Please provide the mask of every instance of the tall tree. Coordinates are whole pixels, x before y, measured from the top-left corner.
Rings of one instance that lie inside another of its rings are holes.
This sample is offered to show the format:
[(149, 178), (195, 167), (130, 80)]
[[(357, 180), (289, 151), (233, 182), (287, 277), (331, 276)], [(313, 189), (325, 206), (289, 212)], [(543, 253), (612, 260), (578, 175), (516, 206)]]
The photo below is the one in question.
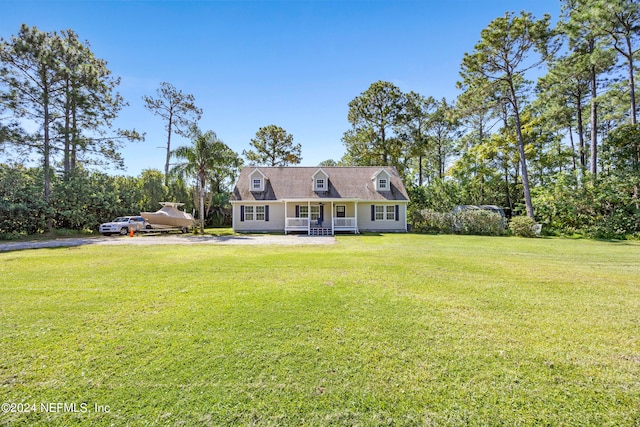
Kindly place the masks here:
[(589, 74), (590, 88), (590, 134), (591, 138), (590, 147), (590, 172), (595, 180), (598, 169), (598, 92), (600, 75), (609, 70), (613, 65), (613, 57), (611, 49), (607, 44), (606, 34), (598, 17), (600, 9), (596, 6), (599, 0), (563, 0), (563, 14), (566, 20), (560, 24), (560, 29), (567, 37), (569, 41), (569, 48), (574, 54), (584, 56), (587, 61), (577, 61), (578, 65), (586, 63)]
[[(554, 120), (558, 128), (568, 129), (570, 142), (573, 150), (583, 172), (587, 167), (587, 149), (585, 139), (585, 121), (583, 117), (583, 112), (589, 95), (590, 75), (588, 60), (585, 56), (572, 53), (553, 61), (547, 74), (538, 80), (538, 89), (539, 95), (536, 101), (543, 113)], [(578, 147), (576, 150), (573, 133), (575, 128), (578, 138)]]
[(453, 107), (444, 98), (437, 104), (437, 108), (430, 118), (427, 132), (428, 138), (431, 143), (431, 157), (433, 165), (437, 168), (436, 173), (439, 180), (444, 178), (447, 162), (454, 153), (454, 144), (456, 140), (460, 135), (459, 131), (460, 125), (454, 113)]
[(180, 161), (172, 168), (171, 174), (179, 177), (195, 179), (197, 196), (199, 203), (199, 212), (200, 232), (204, 235), (204, 226), (206, 214), (205, 209), (205, 200), (207, 193), (212, 194), (212, 183), (220, 182), (225, 177), (234, 175), (238, 168), (240, 163), (238, 156), (212, 131), (203, 132), (194, 125), (191, 132), (192, 138), (192, 146), (181, 146), (172, 152), (172, 156)]
[[(526, 81), (525, 75), (528, 70), (538, 66), (546, 60), (551, 34), (549, 26), (550, 16), (546, 15), (540, 20), (536, 20), (528, 13), (522, 12), (519, 16), (508, 13), (490, 23), (481, 33), (481, 40), (476, 45), (472, 54), (464, 54), (461, 75), (463, 79), (461, 86), (468, 90), (474, 90), (476, 81), (489, 82), (491, 92), (501, 99), (509, 106), (515, 122), (526, 211), (529, 217), (534, 218), (534, 211), (531, 198), (524, 141), (520, 123), (521, 104), (526, 103), (527, 99), (523, 93)], [(537, 58), (531, 58), (533, 51), (539, 54)]]
[(604, 31), (611, 38), (613, 47), (624, 59), (626, 63), (630, 105), (629, 112), (631, 120), (631, 124), (637, 124), (637, 111), (635, 95), (635, 60), (638, 53), (637, 43), (640, 38), (640, 5), (638, 0), (599, 0), (596, 5), (598, 12), (596, 16), (597, 22), (601, 24)]
[(87, 163), (93, 154), (92, 162), (102, 164), (106, 161), (110, 161), (122, 168), (123, 160), (119, 152), (122, 140), (135, 141), (145, 138), (134, 130), (123, 130), (111, 131), (112, 123), (122, 108), (127, 105), (116, 89), (120, 82), (119, 78), (114, 77), (108, 68), (106, 61), (95, 57), (88, 41), (81, 42), (74, 30), (61, 31), (59, 38), (55, 38), (61, 67), (60, 71), (63, 81), (64, 89), (57, 106), (62, 119), (56, 124), (57, 139), (63, 141), (63, 166), (65, 175), (75, 169), (81, 155)]
[(400, 125), (405, 102), (405, 97), (398, 87), (389, 82), (379, 81), (374, 83), (366, 90), (349, 103), (348, 120), (353, 127), (343, 135), (343, 141), (351, 158), (362, 165), (393, 165), (402, 153), (402, 142), (394, 132), (394, 128)]
[[(34, 27), (22, 25), (17, 35), (8, 40), (0, 39), (0, 88), (6, 91), (0, 95), (0, 103), (14, 116), (4, 132), (7, 141), (16, 147), (16, 152), (26, 156), (35, 153), (42, 158), (44, 196), (48, 204), (51, 198), (52, 165), (57, 155), (62, 151), (65, 176), (74, 168), (79, 153), (108, 161), (123, 162), (118, 151), (121, 141), (143, 139), (137, 132), (118, 130), (115, 135), (111, 135), (111, 123), (124, 104), (122, 97), (114, 91), (120, 80), (113, 77), (106, 66), (106, 62), (95, 57), (87, 41), (82, 43), (73, 31), (43, 32)], [(38, 130), (28, 135), (16, 125), (21, 120), (30, 121), (38, 125)]]
[[(466, 191), (470, 191), (473, 196), (470, 201), (474, 204), (485, 204), (487, 178), (500, 173), (494, 172), (491, 164), (494, 159), (485, 153), (493, 154), (494, 150), (485, 150), (485, 144), (489, 144), (492, 128), (497, 124), (496, 117), (499, 112), (496, 107), (498, 102), (495, 98), (492, 87), (493, 83), (485, 79), (478, 79), (471, 82), (471, 87), (464, 87), (462, 83), (458, 82), (458, 88), (467, 90), (458, 96), (455, 112), (462, 127), (466, 128), (466, 132), (458, 141), (457, 151), (461, 154), (452, 168), (452, 172), (460, 181)], [(511, 208), (511, 203), (506, 204)], [(506, 201), (510, 202), (509, 196)], [(476, 187), (475, 191), (470, 189)]]
[(612, 175), (616, 176), (621, 186), (628, 186), (632, 188), (632, 202), (640, 215), (640, 125), (636, 124), (625, 124), (617, 128), (610, 132), (604, 142), (604, 159), (612, 169)]
[(466, 141), (462, 140), (462, 144), (473, 145), (481, 143), (488, 137), (493, 126), (491, 123), (496, 117), (496, 107), (498, 100), (496, 100), (491, 81), (479, 78), (472, 82), (468, 82), (471, 86), (466, 87), (460, 82), (457, 83), (457, 87), (465, 91), (458, 96), (455, 111), (458, 120), (462, 126), (467, 128), (467, 136)]
[(421, 187), (424, 183), (424, 175), (423, 171), (424, 163), (424, 159), (427, 155), (430, 147), (428, 141), (428, 131), (431, 117), (436, 109), (436, 100), (432, 97), (425, 97), (412, 91), (406, 94), (406, 101), (404, 114), (400, 129), (401, 138), (406, 141), (410, 157), (416, 160), (418, 171), (418, 175), (417, 184)]
[(243, 154), (252, 164), (256, 164), (268, 166), (284, 166), (298, 164), (301, 162), (301, 144), (293, 144), (293, 136), (280, 127), (275, 125), (268, 125), (259, 129), (256, 133), (255, 138), (251, 139), (251, 145), (255, 150), (244, 150)]
[(174, 86), (166, 82), (162, 82), (159, 89), (157, 89), (157, 98), (153, 98), (149, 96), (144, 96), (143, 98), (146, 108), (166, 121), (167, 139), (166, 145), (165, 178), (165, 185), (168, 185), (168, 179), (171, 155), (171, 138), (173, 133), (188, 138), (190, 130), (201, 117), (202, 110), (195, 105), (195, 97), (190, 94), (185, 94), (181, 91), (177, 90)]
[(17, 117), (37, 123), (41, 131), (18, 143), (19, 149), (34, 150), (42, 157), (43, 175), (43, 184), (45, 200), (48, 204), (51, 197), (51, 164), (53, 147), (52, 128), (54, 121), (58, 118), (55, 112), (55, 100), (64, 90), (64, 84), (60, 69), (59, 52), (56, 48), (57, 35), (41, 31), (34, 27), (29, 27), (23, 24), (16, 36), (12, 36), (10, 40), (0, 39), (0, 62), (1, 66), (0, 77), (8, 92), (2, 98)]

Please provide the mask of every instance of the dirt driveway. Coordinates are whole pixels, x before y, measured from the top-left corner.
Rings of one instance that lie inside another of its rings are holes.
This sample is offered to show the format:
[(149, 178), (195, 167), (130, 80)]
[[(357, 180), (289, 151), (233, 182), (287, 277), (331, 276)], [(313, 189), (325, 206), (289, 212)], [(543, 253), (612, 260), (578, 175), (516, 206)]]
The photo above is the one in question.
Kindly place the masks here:
[(194, 244), (235, 245), (324, 245), (337, 243), (335, 238), (330, 236), (284, 235), (237, 235), (231, 236), (169, 235), (147, 235), (131, 237), (125, 236), (115, 236), (107, 237), (103, 236), (79, 238), (62, 238), (49, 240), (0, 243), (0, 252), (30, 249), (67, 247), (93, 245), (171, 245)]

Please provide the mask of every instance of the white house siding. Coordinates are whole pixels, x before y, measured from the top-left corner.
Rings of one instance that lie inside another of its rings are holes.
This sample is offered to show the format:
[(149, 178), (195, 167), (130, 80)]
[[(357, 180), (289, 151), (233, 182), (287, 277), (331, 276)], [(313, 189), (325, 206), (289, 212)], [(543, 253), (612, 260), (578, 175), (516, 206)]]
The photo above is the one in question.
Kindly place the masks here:
[[(322, 201), (323, 205), (323, 213), (325, 222), (331, 221), (336, 215), (336, 205), (345, 206), (345, 217), (355, 217), (356, 210), (354, 201), (333, 201), (333, 210), (331, 201)], [(302, 206), (318, 206), (320, 202), (315, 200), (310, 203), (306, 201), (295, 202), (291, 201), (287, 201), (287, 217), (295, 219), (297, 207)]]
[[(262, 202), (242, 203), (238, 202), (233, 204), (233, 230), (239, 232), (284, 232), (285, 225), (284, 214), (284, 203), (280, 202), (274, 202), (268, 203)], [(268, 206), (269, 216), (269, 221), (264, 221), (248, 220), (242, 221), (241, 211), (243, 206), (257, 206)]]
[[(241, 232), (285, 232), (285, 204), (281, 202), (248, 202), (242, 203), (238, 202), (233, 204), (233, 225), (234, 231)], [(402, 232), (406, 231), (406, 203), (388, 202), (359, 202), (357, 208), (357, 223), (359, 231)], [(269, 206), (269, 221), (263, 221), (249, 220), (241, 221), (241, 206)], [(398, 220), (381, 220), (371, 221), (371, 205), (398, 207)], [(330, 223), (331, 219), (335, 214), (335, 205), (346, 205), (346, 217), (353, 217), (356, 213), (355, 203), (334, 201), (333, 213), (331, 209), (331, 203), (325, 203), (324, 215), (325, 223)], [(301, 201), (300, 203), (288, 202), (286, 216), (295, 217), (296, 205), (308, 205)]]
[(345, 206), (346, 210), (345, 217), (347, 217), (351, 218), (356, 216), (356, 210), (355, 203), (353, 202), (345, 202), (337, 201), (335, 202), (334, 203), (333, 212), (333, 216), (337, 215), (336, 214), (336, 206)]
[[(247, 167), (242, 169), (231, 197), (233, 208), (233, 228), (240, 232), (267, 231), (285, 232), (285, 218), (293, 218), (288, 223), (289, 231), (304, 231), (307, 222), (294, 219), (296, 215), (296, 206), (318, 206), (321, 202), (324, 208), (323, 227), (336, 223), (336, 230), (355, 232), (362, 230), (398, 232), (406, 231), (406, 208), (409, 198), (401, 179), (395, 168), (386, 166), (373, 167)], [(269, 221), (242, 220), (242, 206), (269, 206)], [(382, 206), (398, 206), (398, 212), (391, 219), (387, 219), (386, 210), (384, 217), (378, 220), (371, 220), (371, 204)], [(345, 220), (337, 219), (336, 207), (341, 205), (346, 207), (344, 214)], [(317, 185), (319, 177), (323, 180), (321, 188)], [(317, 223), (308, 226), (317, 227)]]
[[(358, 226), (360, 231), (378, 231), (382, 232), (387, 231), (398, 232), (402, 232), (406, 231), (406, 210), (407, 206), (405, 202), (400, 203), (394, 202), (362, 202), (358, 204)], [(398, 220), (371, 220), (371, 205), (386, 206), (398, 206)]]

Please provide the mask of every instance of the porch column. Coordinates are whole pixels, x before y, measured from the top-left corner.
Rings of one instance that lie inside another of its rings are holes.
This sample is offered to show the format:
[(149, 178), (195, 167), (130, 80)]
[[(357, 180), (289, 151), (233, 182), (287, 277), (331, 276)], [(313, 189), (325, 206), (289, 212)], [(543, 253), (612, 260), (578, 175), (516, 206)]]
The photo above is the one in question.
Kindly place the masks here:
[(334, 202), (332, 199), (331, 204), (331, 212), (330, 210), (331, 216), (331, 234), (334, 235), (335, 219)]
[(405, 214), (405, 232), (408, 232), (407, 213), (408, 215), (408, 205), (406, 202), (404, 206)]
[(288, 213), (287, 206), (287, 202), (288, 201), (284, 200), (285, 214), (284, 219), (285, 217), (285, 222), (284, 227), (285, 235), (289, 234), (288, 233), (287, 231), (288, 219), (287, 220)]
[(355, 212), (355, 234), (359, 234), (358, 221), (358, 202), (356, 201), (354, 202)]
[(310, 235), (311, 223), (311, 216), (310, 203), (310, 199), (308, 202), (307, 218), (308, 220), (308, 235)]
[(235, 204), (232, 204), (232, 228), (235, 233), (236, 230), (236, 219), (235, 208)]

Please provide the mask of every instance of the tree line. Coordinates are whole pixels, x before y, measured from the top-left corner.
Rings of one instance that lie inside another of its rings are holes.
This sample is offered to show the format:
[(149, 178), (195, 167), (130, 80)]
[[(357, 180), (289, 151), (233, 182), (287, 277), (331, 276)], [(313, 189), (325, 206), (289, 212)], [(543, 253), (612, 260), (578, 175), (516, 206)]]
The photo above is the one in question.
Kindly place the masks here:
[[(100, 223), (118, 216), (157, 210), (160, 201), (177, 200), (185, 202), (187, 211), (197, 211), (202, 233), (206, 221), (215, 224), (230, 223), (229, 192), (243, 160), (211, 131), (202, 132), (197, 125), (203, 111), (195, 103), (195, 98), (164, 81), (154, 95), (143, 97), (144, 107), (164, 120), (167, 139), (164, 173), (154, 169), (145, 170), (139, 177), (111, 176), (92, 170), (96, 166), (124, 166), (120, 150), (125, 142), (142, 141), (145, 135), (135, 130), (113, 129), (112, 123), (126, 103), (116, 90), (120, 80), (112, 75), (105, 61), (95, 57), (87, 41), (81, 41), (73, 31), (47, 32), (23, 24), (16, 35), (7, 40), (0, 38), (0, 152), (11, 159), (10, 163), (0, 165), (0, 238), (8, 238), (25, 233), (30, 234), (61, 228), (95, 230)], [(260, 128), (251, 143), (256, 149), (243, 153), (250, 161), (262, 164), (295, 164), (300, 162), (300, 144), (293, 145), (293, 137), (276, 125)], [(191, 138), (191, 145), (173, 148), (170, 142), (173, 134)], [(34, 158), (39, 160), (39, 167), (25, 167)]]
[(343, 136), (347, 154), (335, 164), (371, 165), (380, 163), (396, 166), (412, 193), (414, 220), (420, 220), (419, 209), (446, 211), (458, 204), (500, 205), (511, 215), (525, 215), (542, 224), (547, 231), (569, 234), (577, 233), (600, 237), (640, 236), (640, 144), (635, 91), (636, 60), (640, 30), (640, 8), (637, 0), (563, 0), (560, 20), (554, 27), (548, 14), (538, 20), (528, 12), (508, 13), (495, 19), (482, 31), (478, 43), (462, 59), (458, 84), (461, 93), (455, 101), (438, 100), (412, 92), (404, 93), (391, 82), (375, 82), (349, 104), (350, 129)]
[[(420, 222), (422, 210), (448, 212), (458, 204), (499, 205), (511, 216), (524, 215), (540, 223), (550, 232), (605, 237), (640, 236), (640, 144), (635, 89), (637, 44), (640, 27), (640, 7), (637, 0), (561, 0), (561, 15), (554, 27), (548, 14), (539, 19), (526, 12), (506, 14), (494, 20), (481, 32), (478, 43), (462, 58), (458, 85), (460, 93), (456, 100), (438, 99), (410, 91), (406, 93), (390, 82), (377, 81), (349, 103), (348, 120), (351, 126), (344, 134), (345, 155), (339, 160), (328, 159), (320, 165), (395, 165), (410, 191), (412, 221)], [(181, 92), (168, 83), (162, 83), (155, 96), (144, 96), (145, 108), (164, 119), (167, 134), (165, 171), (149, 170), (137, 178), (109, 177), (87, 167), (106, 163), (122, 164), (119, 150), (124, 143), (145, 138), (135, 130), (113, 130), (111, 123), (125, 103), (116, 90), (119, 81), (72, 30), (49, 34), (24, 24), (11, 40), (0, 40), (0, 150), (13, 153), (14, 164), (2, 165), (1, 179), (17, 179), (29, 190), (19, 197), (10, 181), (3, 182), (0, 204), (3, 219), (16, 218), (10, 230), (23, 232), (64, 226), (78, 228), (80, 223), (68, 220), (88, 206), (78, 199), (76, 208), (60, 199), (79, 192), (79, 186), (111, 180), (112, 196), (128, 185), (187, 202), (187, 209), (198, 211), (200, 219), (225, 218), (231, 186), (244, 159), (251, 164), (273, 166), (300, 164), (301, 148), (282, 127), (271, 125), (260, 128), (242, 155), (233, 152), (213, 131), (201, 131), (197, 125), (202, 113), (193, 96)], [(81, 226), (90, 228), (106, 217), (142, 210), (149, 197), (133, 190), (137, 200), (110, 205), (114, 209)], [(19, 227), (17, 214), (29, 200), (38, 213), (38, 227)], [(191, 138), (191, 146), (173, 148), (170, 138), (175, 134)], [(38, 168), (21, 166), (33, 155), (42, 160)], [(90, 195), (103, 194), (99, 188), (83, 188)], [(159, 187), (150, 184), (150, 176), (161, 177)], [(0, 235), (10, 229), (2, 225)], [(40, 191), (32, 184), (42, 183)]]

